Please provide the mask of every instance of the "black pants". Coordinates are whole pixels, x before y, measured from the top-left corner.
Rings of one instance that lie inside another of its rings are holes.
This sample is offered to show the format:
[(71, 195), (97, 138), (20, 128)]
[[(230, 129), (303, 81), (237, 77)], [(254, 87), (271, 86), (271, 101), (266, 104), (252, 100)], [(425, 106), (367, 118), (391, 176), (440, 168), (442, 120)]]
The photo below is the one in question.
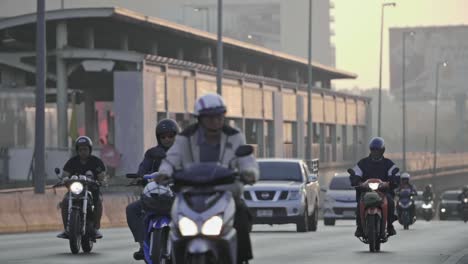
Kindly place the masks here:
[[(387, 193), (386, 196), (387, 196), (388, 210), (388, 218), (387, 220), (388, 226), (392, 226), (393, 225), (392, 223), (397, 220), (397, 218), (395, 214), (395, 204), (394, 197), (391, 195)], [(361, 221), (360, 210), (359, 206), (362, 201), (360, 200), (362, 199), (357, 199), (358, 202), (356, 210), (356, 225), (359, 226), (361, 225)]]
[(142, 204), (141, 200), (137, 200), (137, 201), (130, 203), (126, 208), (126, 213), (127, 223), (132, 233), (135, 242), (143, 243), (144, 237), (144, 213), (142, 208)]
[[(100, 229), (100, 223), (102, 215), (102, 196), (99, 190), (94, 190), (92, 191), (94, 209), (94, 213), (91, 215), (87, 215), (88, 220), (89, 220), (93, 221), (95, 229)], [(64, 197), (61, 203), (61, 209), (62, 219), (64, 227), (65, 230), (67, 226), (68, 214), (69, 193), (67, 192)]]
[(234, 227), (237, 231), (238, 247), (238, 253), (237, 255), (238, 259), (238, 263), (252, 259), (253, 259), (252, 247), (249, 233), (251, 229), (252, 223), (252, 217), (247, 206), (244, 201), (245, 200), (240, 199), (236, 199), (236, 210), (234, 222)]

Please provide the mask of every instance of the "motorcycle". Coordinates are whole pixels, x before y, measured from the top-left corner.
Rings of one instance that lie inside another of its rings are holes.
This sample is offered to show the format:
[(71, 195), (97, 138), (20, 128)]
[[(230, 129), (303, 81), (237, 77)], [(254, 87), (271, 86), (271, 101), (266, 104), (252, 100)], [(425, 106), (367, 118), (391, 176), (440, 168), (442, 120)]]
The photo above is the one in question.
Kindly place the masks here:
[(427, 221), (429, 221), (433, 218), (434, 214), (434, 202), (430, 199), (426, 199), (423, 201), (422, 208), (422, 214), (423, 218)]
[[(385, 183), (379, 179), (371, 178), (360, 185), (353, 187), (361, 189), (364, 192), (361, 197), (361, 200), (359, 204), (359, 211), (361, 219), (361, 223), (364, 235), (363, 238), (359, 237), (359, 240), (364, 243), (369, 245), (369, 252), (379, 252), (381, 247), (381, 243), (384, 243), (388, 241), (387, 230), (388, 208), (388, 204), (387, 197), (384, 191), (388, 188), (388, 183)], [(353, 169), (348, 169), (348, 173), (351, 175), (356, 175)], [(392, 172), (396, 175), (397, 171)]]
[[(96, 181), (92, 179), (92, 175), (86, 174), (88, 175), (73, 175), (68, 178), (57, 183), (52, 187), (54, 188), (64, 186), (68, 189), (68, 205), (67, 224), (66, 229), (69, 235), (69, 245), (70, 249), (73, 254), (78, 254), (82, 247), (83, 252), (88, 253), (92, 251), (93, 245), (96, 241), (94, 231), (94, 223), (92, 217), (94, 210), (93, 196), (91, 191), (88, 189), (97, 188), (101, 185)], [(60, 169), (56, 168), (55, 172), (59, 177)]]
[[(237, 172), (229, 168), (223, 167), (217, 164), (207, 163), (201, 163), (178, 173), (174, 174), (174, 181), (177, 191), (176, 197), (172, 211), (172, 220), (170, 236), (173, 247), (173, 260), (175, 264), (180, 264), (184, 263), (193, 264), (218, 263), (237, 264), (237, 234), (233, 225), (236, 207), (235, 202), (235, 197), (239, 197), (242, 192), (242, 184), (239, 180)], [(229, 164), (236, 158), (250, 155), (254, 151), (251, 146), (245, 145), (236, 149), (236, 157)]]
[(461, 204), (460, 206), (461, 210), (460, 214), (462, 219), (465, 223), (468, 221), (468, 197), (463, 197), (463, 199), (461, 199)]
[[(145, 213), (144, 221), (145, 233), (143, 244), (144, 259), (146, 264), (164, 264), (171, 263), (171, 246), (169, 238), (170, 225), (171, 221), (170, 212), (174, 195), (170, 188), (158, 184), (153, 181), (150, 181), (145, 187), (141, 196), (142, 206)], [(152, 180), (156, 174), (145, 175), (142, 177), (136, 174), (127, 174), (125, 177), (138, 180), (129, 186), (136, 185), (141, 187), (141, 179), (145, 180)]]
[(399, 193), (399, 198), (397, 212), (398, 210), (398, 218), (399, 222), (404, 228), (404, 230), (408, 230), (410, 225), (412, 225), (416, 220), (416, 218), (414, 212), (414, 199), (411, 191), (412, 190), (404, 188), (406, 189), (402, 189)]

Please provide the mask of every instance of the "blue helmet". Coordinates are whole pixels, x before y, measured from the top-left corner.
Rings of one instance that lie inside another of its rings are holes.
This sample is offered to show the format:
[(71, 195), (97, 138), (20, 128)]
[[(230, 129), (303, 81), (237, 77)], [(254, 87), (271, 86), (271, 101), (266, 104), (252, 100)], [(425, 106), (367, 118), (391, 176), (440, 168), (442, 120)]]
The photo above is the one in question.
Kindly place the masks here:
[(385, 151), (385, 143), (382, 137), (375, 137), (373, 138), (372, 138), (369, 144), (369, 148), (371, 153), (370, 156), (372, 160), (377, 161), (381, 160)]

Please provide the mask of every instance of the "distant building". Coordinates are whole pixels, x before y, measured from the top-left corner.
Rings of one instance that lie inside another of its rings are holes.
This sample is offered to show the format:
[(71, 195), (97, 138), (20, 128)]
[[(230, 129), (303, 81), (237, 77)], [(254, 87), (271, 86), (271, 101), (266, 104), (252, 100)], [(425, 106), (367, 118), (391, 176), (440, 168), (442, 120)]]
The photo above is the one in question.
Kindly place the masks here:
[[(309, 0), (224, 0), (224, 35), (235, 39), (302, 57), (307, 59), (308, 23), (308, 16)], [(151, 16), (158, 17), (214, 33), (217, 29), (217, 17), (216, 0), (100, 0), (86, 1), (64, 0), (65, 8), (118, 6)], [(312, 52), (313, 60), (328, 66), (335, 66), (335, 47), (332, 40), (334, 33), (333, 24), (335, 19), (331, 13), (335, 3), (331, 0), (313, 0), (313, 45)], [(36, 0), (1, 0), (0, 5), (0, 17), (5, 17), (34, 12), (36, 5)], [(47, 1), (47, 9), (51, 10), (61, 8), (61, 0), (54, 1)]]

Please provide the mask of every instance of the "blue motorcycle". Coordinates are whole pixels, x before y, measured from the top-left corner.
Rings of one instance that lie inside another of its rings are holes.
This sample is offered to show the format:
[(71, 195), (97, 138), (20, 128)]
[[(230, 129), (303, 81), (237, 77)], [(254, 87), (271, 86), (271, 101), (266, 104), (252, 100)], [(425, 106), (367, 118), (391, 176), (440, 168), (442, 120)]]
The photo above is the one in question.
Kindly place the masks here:
[(397, 208), (398, 216), (399, 223), (403, 226), (405, 230), (408, 230), (410, 225), (411, 225), (416, 221), (414, 212), (415, 206), (414, 198), (412, 193), (410, 189), (402, 189), (399, 193), (399, 199)]
[[(170, 227), (171, 221), (170, 212), (174, 198), (174, 195), (170, 187), (164, 186), (151, 181), (145, 187), (141, 196), (142, 206), (145, 213), (144, 221), (145, 231), (143, 245), (144, 259), (147, 264), (164, 264), (171, 263), (171, 251), (172, 247), (169, 238)], [(127, 178), (141, 178), (141, 177), (135, 174), (127, 174)], [(153, 178), (154, 174), (150, 175), (145, 175), (142, 179), (149, 180)]]

